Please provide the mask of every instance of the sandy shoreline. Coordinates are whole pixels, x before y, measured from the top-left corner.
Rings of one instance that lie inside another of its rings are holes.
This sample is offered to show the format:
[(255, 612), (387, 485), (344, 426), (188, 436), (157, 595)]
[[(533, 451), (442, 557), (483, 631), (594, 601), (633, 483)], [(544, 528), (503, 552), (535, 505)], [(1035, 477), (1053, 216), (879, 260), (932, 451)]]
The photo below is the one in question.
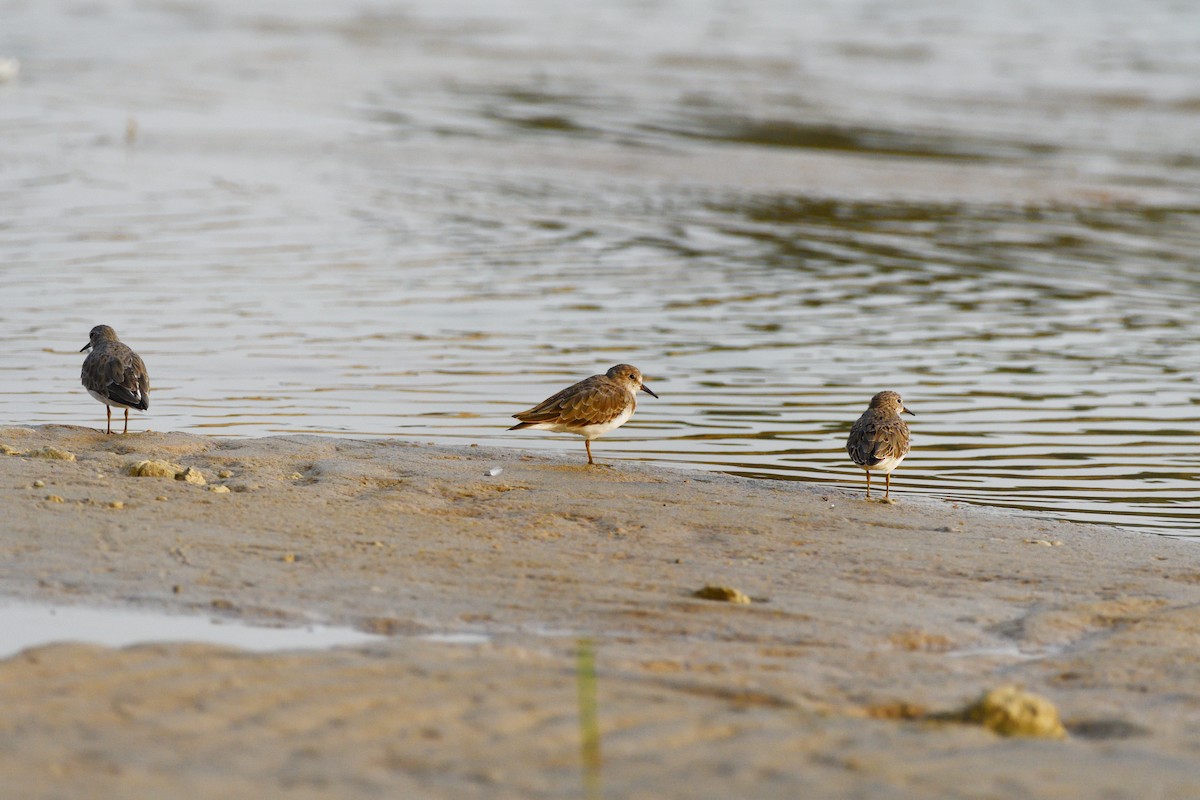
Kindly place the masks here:
[[(247, 440), (150, 433), (107, 437), (88, 428), (0, 428), (0, 491), (6, 519), (0, 542), (0, 595), (47, 602), (123, 605), (289, 623), (318, 619), (389, 635), (380, 645), (334, 651), (256, 655), (203, 645), (144, 645), (121, 649), (65, 644), (39, 648), (0, 662), (0, 781), (16, 796), (200, 797), (281, 794), (298, 797), (560, 797), (580, 795), (574, 647), (580, 634), (596, 640), (605, 791), (611, 797), (1085, 797), (1190, 797), (1200, 795), (1200, 672), (1200, 550), (1186, 542), (907, 498), (890, 508), (835, 489), (628, 465), (587, 470), (573, 441), (558, 459), (505, 450), (297, 436)], [(1064, 742), (1001, 738), (981, 728), (888, 718), (955, 708), (1001, 683), (1019, 683), (1056, 704), (1073, 736)], [(201, 471), (207, 485), (126, 474), (130, 463), (158, 458)], [(695, 599), (690, 593), (710, 582), (735, 586), (755, 599), (748, 607)], [(419, 639), (427, 633), (486, 633), (487, 644), (451, 645)], [(34, 455), (47, 446), (75, 454), (72, 461)]]

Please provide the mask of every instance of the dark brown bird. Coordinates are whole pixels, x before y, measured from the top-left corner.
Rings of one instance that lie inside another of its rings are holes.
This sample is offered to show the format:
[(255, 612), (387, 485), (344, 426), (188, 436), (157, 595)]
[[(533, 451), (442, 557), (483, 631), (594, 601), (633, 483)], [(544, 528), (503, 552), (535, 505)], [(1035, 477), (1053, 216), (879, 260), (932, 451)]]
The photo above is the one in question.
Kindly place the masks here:
[(881, 391), (872, 398), (868, 408), (852, 427), (847, 444), (847, 451), (852, 461), (866, 470), (867, 484), (866, 498), (870, 497), (871, 471), (883, 472), (886, 477), (885, 500), (890, 500), (890, 474), (903, 460), (910, 450), (910, 432), (908, 426), (900, 417), (901, 412), (916, 416), (905, 407), (900, 394), (894, 391)]
[(133, 350), (119, 340), (115, 331), (107, 325), (98, 325), (90, 331), (88, 343), (79, 352), (91, 351), (83, 363), (81, 375), (82, 383), (92, 397), (105, 404), (107, 417), (106, 434), (111, 434), (111, 407), (125, 408), (125, 434), (128, 430), (129, 408), (145, 411), (149, 408), (149, 378), (144, 362)]
[(531, 428), (576, 434), (584, 438), (589, 464), (594, 464), (590, 448), (591, 441), (625, 423), (636, 409), (636, 391), (643, 391), (657, 398), (657, 394), (643, 384), (641, 370), (626, 363), (610, 367), (605, 374), (591, 376), (559, 392), (532, 408), (514, 415), (521, 422), (507, 430)]

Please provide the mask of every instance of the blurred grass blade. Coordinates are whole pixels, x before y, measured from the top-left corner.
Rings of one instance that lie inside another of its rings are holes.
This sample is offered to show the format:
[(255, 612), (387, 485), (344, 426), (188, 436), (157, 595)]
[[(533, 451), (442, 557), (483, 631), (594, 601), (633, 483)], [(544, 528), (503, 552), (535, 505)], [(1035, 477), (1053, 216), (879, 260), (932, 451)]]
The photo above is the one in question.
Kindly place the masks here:
[(597, 686), (594, 645), (590, 638), (581, 638), (578, 642), (577, 667), (577, 679), (581, 744), (582, 777), (585, 800), (602, 800), (601, 774), (600, 732), (598, 723)]

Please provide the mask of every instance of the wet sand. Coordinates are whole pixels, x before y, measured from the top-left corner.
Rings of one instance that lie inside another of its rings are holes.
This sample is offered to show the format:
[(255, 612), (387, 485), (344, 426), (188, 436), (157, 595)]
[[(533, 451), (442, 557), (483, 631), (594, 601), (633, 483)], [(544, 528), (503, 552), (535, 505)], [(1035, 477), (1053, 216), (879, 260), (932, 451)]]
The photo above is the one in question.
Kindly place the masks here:
[[(890, 507), (838, 490), (632, 465), (586, 468), (580, 443), (567, 439), (558, 458), (510, 450), (296, 436), (243, 440), (154, 433), (106, 436), (88, 428), (0, 428), (0, 499), (6, 514), (0, 549), (0, 595), (48, 602), (148, 608), (289, 625), (317, 619), (385, 634), (379, 644), (331, 651), (255, 654), (207, 645), (147, 644), (119, 649), (57, 642), (0, 661), (0, 782), (12, 796), (175, 797), (567, 797), (581, 794), (575, 649), (582, 634), (596, 642), (604, 795), (614, 797), (1192, 797), (1200, 793), (1200, 672), (1200, 549), (1180, 540), (1033, 519), (903, 496)], [(957, 709), (986, 689), (1017, 683), (1055, 703), (1072, 735), (1065, 741), (1004, 738), (980, 727), (920, 720), (921, 714)], [(207, 484), (126, 475), (129, 464), (158, 458), (202, 472)], [(702, 600), (691, 594), (708, 583), (735, 586), (754, 599), (748, 606)], [(484, 634), (486, 643), (454, 644), (427, 640), (426, 634)]]

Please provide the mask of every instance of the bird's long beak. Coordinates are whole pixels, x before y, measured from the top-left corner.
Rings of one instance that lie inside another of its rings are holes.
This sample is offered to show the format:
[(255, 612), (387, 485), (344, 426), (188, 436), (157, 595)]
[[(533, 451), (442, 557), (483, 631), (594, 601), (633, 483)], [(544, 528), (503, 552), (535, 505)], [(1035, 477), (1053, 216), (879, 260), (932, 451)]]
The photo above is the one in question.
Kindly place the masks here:
[(915, 413), (910, 410), (906, 407), (902, 407), (902, 413), (908, 414), (916, 417)]
[(84, 352), (90, 350), (92, 347), (92, 343), (90, 342), (81, 348), (79, 352)]
[(640, 388), (641, 390), (649, 394), (657, 399), (659, 396), (647, 386), (641, 383)]

